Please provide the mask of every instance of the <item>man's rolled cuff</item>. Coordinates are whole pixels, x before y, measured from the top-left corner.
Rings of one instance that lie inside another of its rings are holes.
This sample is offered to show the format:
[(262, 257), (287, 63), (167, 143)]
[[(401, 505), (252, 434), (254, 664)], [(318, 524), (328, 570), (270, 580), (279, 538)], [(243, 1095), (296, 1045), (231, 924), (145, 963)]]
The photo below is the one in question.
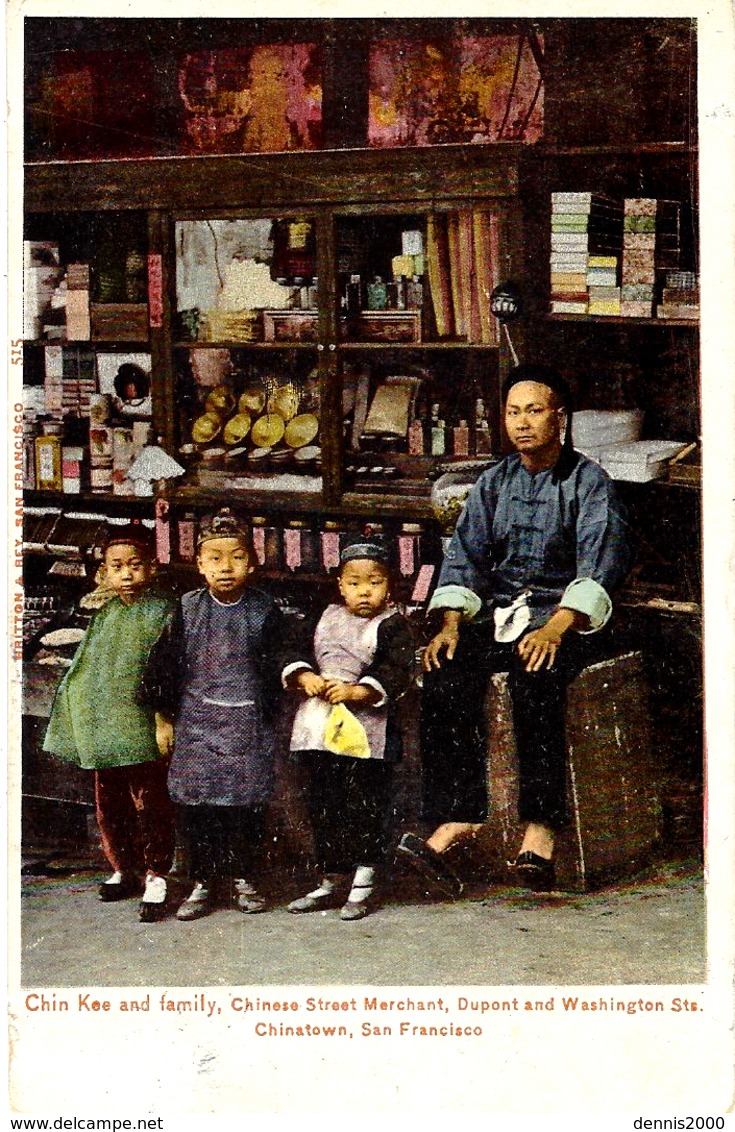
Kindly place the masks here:
[(563, 594), (559, 604), (560, 608), (569, 609), (578, 612), (587, 616), (590, 623), (589, 629), (578, 631), (585, 633), (595, 632), (603, 628), (610, 618), (612, 611), (612, 602), (605, 589), (591, 578), (578, 578), (569, 584)]
[(471, 620), (479, 613), (482, 606), (482, 600), (471, 590), (460, 585), (450, 584), (437, 587), (429, 603), (428, 612), (439, 610), (453, 610), (461, 613), (466, 619)]

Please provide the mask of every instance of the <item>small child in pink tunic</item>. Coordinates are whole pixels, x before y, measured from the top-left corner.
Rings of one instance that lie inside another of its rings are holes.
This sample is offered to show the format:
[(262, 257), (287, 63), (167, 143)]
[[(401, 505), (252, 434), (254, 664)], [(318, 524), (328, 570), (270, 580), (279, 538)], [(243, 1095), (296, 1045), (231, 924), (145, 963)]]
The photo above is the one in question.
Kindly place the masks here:
[(307, 770), (308, 800), (317, 857), (318, 887), (288, 905), (290, 913), (306, 913), (339, 904), (339, 882), (346, 875), (353, 875), (352, 885), (340, 915), (347, 922), (365, 917), (373, 905), (376, 870), (386, 859), (389, 838), (394, 764), (401, 754), (401, 735), (394, 717), (394, 704), (409, 687), (413, 669), (414, 644), (406, 621), (391, 604), (387, 548), (375, 539), (365, 537), (349, 543), (341, 552), (338, 584), (342, 602), (328, 606), (315, 629), (312, 648), (283, 669), (283, 686), (305, 696), (295, 718), (291, 742), (293, 757)]

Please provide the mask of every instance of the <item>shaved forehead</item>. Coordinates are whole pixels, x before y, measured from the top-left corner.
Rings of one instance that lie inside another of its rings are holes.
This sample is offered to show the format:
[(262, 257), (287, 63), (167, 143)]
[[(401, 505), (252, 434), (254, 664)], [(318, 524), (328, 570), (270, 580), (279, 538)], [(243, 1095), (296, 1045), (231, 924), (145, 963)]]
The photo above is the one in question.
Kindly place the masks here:
[(516, 407), (521, 407), (526, 405), (535, 404), (556, 409), (563, 407), (561, 398), (557, 391), (542, 382), (532, 381), (522, 381), (512, 386), (507, 395), (506, 404)]

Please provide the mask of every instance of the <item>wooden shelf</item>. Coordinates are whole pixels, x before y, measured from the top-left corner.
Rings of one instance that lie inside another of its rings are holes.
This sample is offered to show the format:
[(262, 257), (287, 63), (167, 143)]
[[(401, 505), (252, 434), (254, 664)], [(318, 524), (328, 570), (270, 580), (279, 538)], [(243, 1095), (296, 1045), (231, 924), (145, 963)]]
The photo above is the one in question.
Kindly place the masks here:
[(187, 507), (217, 506), (227, 504), (244, 507), (250, 512), (267, 514), (271, 512), (298, 514), (305, 512), (318, 513), (326, 510), (321, 493), (265, 491), (259, 491), (254, 487), (235, 488), (231, 487), (214, 488), (195, 485), (183, 485), (170, 488), (162, 498), (172, 504)]
[(345, 492), (338, 502), (328, 503), (319, 495), (312, 493), (293, 493), (293, 498), (279, 492), (261, 492), (249, 489), (244, 490), (204, 488), (189, 485), (176, 487), (169, 491), (164, 498), (173, 505), (192, 509), (225, 504), (242, 507), (251, 513), (273, 513), (299, 515), (304, 513), (338, 517), (369, 515), (378, 519), (388, 516), (423, 519), (432, 519), (434, 515), (427, 495), (400, 495), (387, 492), (381, 494), (353, 491)]
[(118, 506), (131, 507), (137, 510), (149, 508), (153, 512), (155, 500), (152, 496), (143, 497), (139, 496), (123, 496), (106, 493), (98, 493), (86, 492), (76, 494), (50, 491), (41, 491), (34, 489), (24, 491), (24, 505), (29, 506), (57, 506), (67, 509), (77, 508), (81, 506), (94, 506), (107, 509)]
[(337, 344), (339, 349), (352, 351), (357, 350), (387, 350), (416, 351), (427, 350), (431, 351), (454, 350), (475, 350), (497, 351), (501, 348), (499, 343), (470, 343), (462, 341), (432, 342), (423, 341), (419, 342), (364, 342), (352, 341), (341, 341)]
[(37, 347), (41, 348), (59, 346), (65, 348), (77, 348), (98, 349), (103, 348), (113, 352), (139, 352), (144, 351), (149, 352), (151, 348), (150, 340), (130, 340), (120, 339), (112, 340), (98, 339), (80, 340), (24, 339), (24, 345), (31, 347)]
[(353, 203), (382, 205), (406, 201), (406, 207), (434, 207), (438, 199), (449, 205), (481, 196), (499, 198), (514, 196), (518, 191), (518, 164), (526, 145), (506, 142), (496, 145), (470, 146), (460, 144), (410, 149), (358, 149), (192, 156), (34, 162), (24, 164), (26, 212), (59, 212), (60, 202), (74, 202), (74, 210), (166, 209), (183, 219), (195, 216), (199, 210), (233, 209), (240, 215), (278, 216), (284, 209), (334, 205), (343, 209)]
[(627, 609), (643, 610), (651, 613), (697, 618), (701, 618), (702, 610), (701, 605), (696, 602), (675, 600), (656, 596), (638, 596), (633, 592), (619, 596), (618, 605)]
[(590, 315), (557, 313), (547, 312), (544, 317), (550, 321), (619, 325), (636, 326), (651, 326), (659, 328), (676, 327), (682, 327), (697, 330), (699, 326), (699, 319), (670, 319), (638, 317), (629, 317), (617, 315)]
[[(397, 350), (402, 351), (473, 350), (498, 351), (501, 347), (499, 343), (470, 343), (462, 341), (430, 342), (425, 341), (413, 342), (374, 342), (350, 340), (336, 342), (338, 350), (361, 351), (365, 350), (376, 351)], [(266, 342), (262, 341), (251, 342), (231, 341), (201, 342), (174, 342), (173, 348), (179, 350), (219, 349), (240, 349), (272, 351), (281, 351), (295, 349), (317, 351), (321, 344), (317, 342), (293, 341)]]
[[(358, 351), (368, 350), (373, 351), (397, 350), (402, 351), (418, 351), (473, 350), (498, 351), (501, 347), (501, 343), (470, 343), (462, 340), (440, 341), (391, 342), (389, 341), (375, 342), (350, 339), (337, 341), (335, 345), (339, 350)], [(307, 342), (295, 340), (271, 342), (259, 341), (249, 342), (223, 340), (219, 341), (175, 341), (172, 348), (180, 350), (219, 349), (240, 349), (272, 351), (297, 350), (318, 351), (323, 344), (317, 341)]]
[(577, 146), (557, 146), (540, 143), (532, 148), (532, 157), (553, 158), (579, 156), (617, 156), (630, 157), (643, 155), (696, 157), (698, 153), (698, 146), (694, 146), (684, 141), (653, 141), (649, 142), (589, 145)]
[(375, 516), (379, 519), (385, 516), (403, 516), (421, 519), (434, 519), (434, 514), (428, 496), (405, 496), (387, 493), (363, 493), (356, 491), (344, 492), (339, 509), (343, 512), (359, 515), (364, 514)]
[(228, 341), (198, 341), (184, 342), (178, 341), (173, 343), (173, 348), (182, 350), (217, 349), (251, 349), (268, 351), (299, 350), (309, 350), (316, 352), (318, 346), (317, 342), (290, 341), (286, 342), (266, 342), (261, 340), (252, 342)]

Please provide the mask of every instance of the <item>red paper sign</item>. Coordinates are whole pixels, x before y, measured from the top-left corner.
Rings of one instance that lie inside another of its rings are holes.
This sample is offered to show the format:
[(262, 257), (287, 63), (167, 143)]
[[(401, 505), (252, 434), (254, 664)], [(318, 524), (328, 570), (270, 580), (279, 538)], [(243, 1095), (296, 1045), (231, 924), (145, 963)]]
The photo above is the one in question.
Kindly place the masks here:
[(148, 254), (148, 292), (149, 324), (150, 328), (162, 328), (163, 304), (162, 258), (160, 254)]

